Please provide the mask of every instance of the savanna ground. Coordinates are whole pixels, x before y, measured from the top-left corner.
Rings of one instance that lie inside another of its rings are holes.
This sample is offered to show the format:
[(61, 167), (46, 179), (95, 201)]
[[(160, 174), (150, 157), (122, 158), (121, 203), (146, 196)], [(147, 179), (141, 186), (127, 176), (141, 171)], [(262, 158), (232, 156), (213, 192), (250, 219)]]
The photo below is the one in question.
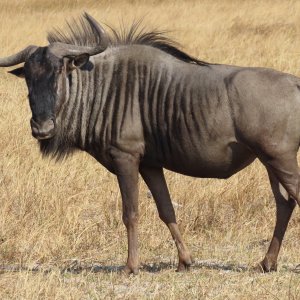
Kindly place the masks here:
[[(267, 274), (253, 274), (246, 269), (257, 263), (265, 254), (272, 234), (275, 218), (275, 207), (266, 172), (258, 161), (227, 181), (195, 179), (168, 172), (166, 174), (181, 230), (196, 260), (195, 265), (189, 273), (175, 273), (177, 253), (168, 231), (159, 219), (153, 201), (149, 196), (144, 183), (140, 182), (140, 255), (142, 267), (139, 275), (127, 277), (117, 270), (125, 263), (127, 243), (125, 229), (121, 219), (121, 201), (116, 179), (90, 157), (83, 153), (77, 153), (69, 159), (59, 164), (41, 158), (35, 141), (31, 136), (29, 124), (30, 112), (26, 97), (27, 93), (24, 81), (13, 77), (0, 69), (0, 261), (2, 265), (24, 267), (23, 270), (13, 272), (8, 268), (0, 274), (0, 299), (7, 299), (153, 299), (300, 299), (300, 276), (297, 272), (297, 266), (300, 262), (300, 213), (298, 207), (294, 212), (279, 259), (279, 269), (277, 273)], [(171, 30), (170, 35), (183, 45), (187, 52), (206, 61), (247, 66), (265, 66), (300, 76), (300, 1), (134, 1), (0, 0), (0, 56), (11, 54), (30, 44), (46, 45), (45, 34), (54, 26), (63, 26), (65, 19), (78, 16), (85, 10), (102, 22), (116, 26), (123, 20), (125, 24), (130, 24), (132, 20), (144, 16), (147, 27)], [(240, 265), (246, 266), (240, 273), (237, 269)], [(215, 263), (213, 268), (209, 268), (209, 261)], [(38, 271), (25, 270), (38, 267)]]

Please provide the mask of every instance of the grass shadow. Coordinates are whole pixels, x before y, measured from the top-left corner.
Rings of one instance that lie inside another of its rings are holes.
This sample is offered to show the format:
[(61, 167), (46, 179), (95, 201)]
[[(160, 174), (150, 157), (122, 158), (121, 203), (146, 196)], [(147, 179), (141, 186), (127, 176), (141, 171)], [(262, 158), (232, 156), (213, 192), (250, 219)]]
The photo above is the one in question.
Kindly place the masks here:
[[(98, 263), (85, 263), (77, 260), (73, 260), (70, 262), (63, 265), (65, 266), (53, 266), (37, 265), (33, 266), (11, 265), (0, 265), (0, 273), (17, 272), (36, 272), (49, 273), (55, 270), (65, 273), (79, 274), (84, 272), (89, 273), (121, 273), (124, 267), (119, 265), (106, 265)], [(199, 269), (205, 269), (221, 271), (236, 272), (244, 272), (251, 271), (250, 267), (246, 265), (242, 265), (233, 263), (225, 263), (216, 261), (206, 260), (196, 260), (192, 265), (190, 269), (192, 270)], [(140, 267), (140, 271), (150, 273), (156, 273), (167, 270), (176, 270), (176, 264), (169, 262), (161, 262), (157, 263), (142, 264)], [(280, 269), (287, 272), (300, 273), (300, 264), (295, 266), (291, 265), (283, 265)]]

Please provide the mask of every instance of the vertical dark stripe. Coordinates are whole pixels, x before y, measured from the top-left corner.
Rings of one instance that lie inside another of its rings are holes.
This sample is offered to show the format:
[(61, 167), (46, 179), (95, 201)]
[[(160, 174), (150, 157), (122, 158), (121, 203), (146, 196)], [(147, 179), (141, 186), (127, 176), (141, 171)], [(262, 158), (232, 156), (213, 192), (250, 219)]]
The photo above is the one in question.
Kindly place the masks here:
[(82, 94), (80, 104), (80, 112), (79, 110), (80, 116), (80, 122), (78, 128), (77, 126), (78, 135), (80, 132), (80, 141), (79, 139), (80, 146), (83, 150), (85, 148), (86, 132), (86, 126), (87, 118), (89, 118), (88, 112), (88, 108), (89, 102), (87, 97), (88, 95), (89, 86), (90, 82), (89, 74), (86, 70), (81, 72), (82, 78)]
[(87, 139), (86, 144), (90, 145), (93, 139), (93, 131), (95, 130), (96, 122), (96, 111), (101, 102), (101, 99), (98, 99), (98, 94), (101, 95), (101, 93), (98, 93), (100, 88), (99, 89), (98, 85), (100, 86), (99, 80), (100, 76), (99, 72), (99, 68), (95, 63), (95, 62), (93, 58), (90, 59), (94, 65), (94, 67), (91, 71), (91, 78), (92, 82), (89, 86), (90, 92), (89, 90), (88, 97), (89, 101), (91, 102), (90, 107), (89, 117), (87, 125)]
[(156, 148), (158, 148), (160, 143), (159, 137), (156, 133), (157, 129), (159, 126), (157, 118), (158, 100), (158, 92), (162, 74), (162, 70), (156, 66), (156, 67), (155, 71), (151, 80), (154, 84), (151, 96), (150, 97), (151, 101), (149, 104), (150, 115), (149, 113), (150, 120), (151, 132), (153, 136), (155, 144), (156, 144)]
[(113, 112), (114, 106), (116, 102), (116, 96), (119, 92), (117, 88), (117, 82), (119, 67), (117, 62), (116, 62), (112, 65), (113, 69), (111, 80), (108, 84), (107, 89), (107, 93), (108, 94), (104, 95), (105, 99), (103, 108), (101, 112), (102, 122), (100, 132), (100, 139), (101, 137), (103, 143), (106, 144), (106, 141), (111, 140), (111, 127), (114, 126), (114, 119)]
[[(97, 112), (96, 117), (97, 118), (95, 127), (94, 136), (94, 141), (98, 139), (100, 143), (100, 147), (105, 141), (105, 137), (104, 134), (106, 118), (110, 116), (106, 116), (105, 113), (108, 101), (112, 101), (111, 97), (110, 96), (112, 92), (111, 89), (112, 84), (113, 86), (114, 72), (114, 64), (115, 66), (114, 60), (110, 60), (112, 61), (103, 62), (103, 66), (100, 71), (102, 80), (101, 81), (101, 90), (96, 93), (100, 93), (101, 95), (99, 98), (101, 101), (99, 108)], [(98, 97), (97, 100), (98, 101)]]

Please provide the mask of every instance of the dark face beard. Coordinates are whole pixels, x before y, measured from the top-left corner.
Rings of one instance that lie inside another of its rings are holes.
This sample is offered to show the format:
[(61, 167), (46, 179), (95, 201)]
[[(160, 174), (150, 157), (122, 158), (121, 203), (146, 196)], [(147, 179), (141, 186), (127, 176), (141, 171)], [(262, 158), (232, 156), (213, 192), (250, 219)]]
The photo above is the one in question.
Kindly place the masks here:
[(57, 139), (57, 132), (56, 135), (49, 139), (41, 140), (39, 140), (40, 151), (41, 151), (43, 156), (48, 156), (53, 157), (57, 156), (58, 151), (59, 147)]
[(58, 127), (56, 133), (52, 138), (44, 140), (39, 140), (39, 142), (40, 150), (43, 156), (53, 158), (57, 160), (61, 160), (66, 157), (73, 152), (74, 152), (75, 148), (70, 141), (69, 142), (65, 136), (65, 138), (61, 136), (61, 132), (59, 132)]

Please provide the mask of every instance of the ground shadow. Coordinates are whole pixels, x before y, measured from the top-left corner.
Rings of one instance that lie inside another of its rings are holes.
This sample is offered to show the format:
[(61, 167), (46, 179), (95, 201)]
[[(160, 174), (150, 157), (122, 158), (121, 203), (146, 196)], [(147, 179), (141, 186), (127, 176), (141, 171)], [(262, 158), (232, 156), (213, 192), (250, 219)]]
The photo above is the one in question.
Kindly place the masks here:
[[(13, 272), (19, 272), (23, 271), (32, 272), (37, 272), (48, 273), (55, 270), (58, 270), (62, 273), (70, 273), (77, 274), (85, 272), (86, 273), (115, 273), (122, 272), (124, 266), (114, 265), (107, 265), (100, 263), (85, 263), (77, 260), (73, 260), (69, 262), (64, 264), (64, 266), (54, 266), (38, 265), (32, 266), (10, 265), (0, 265), (0, 273)], [(206, 260), (197, 260), (191, 265), (191, 270), (200, 269), (206, 269), (222, 271), (235, 272), (244, 272), (251, 271), (251, 267), (245, 265), (241, 265), (233, 263), (225, 263), (216, 261)], [(166, 270), (176, 270), (176, 264), (171, 262), (161, 262), (157, 263), (142, 264), (140, 267), (140, 272), (157, 273)], [(296, 265), (285, 265), (281, 266), (280, 270), (296, 273), (300, 273), (300, 264)]]

